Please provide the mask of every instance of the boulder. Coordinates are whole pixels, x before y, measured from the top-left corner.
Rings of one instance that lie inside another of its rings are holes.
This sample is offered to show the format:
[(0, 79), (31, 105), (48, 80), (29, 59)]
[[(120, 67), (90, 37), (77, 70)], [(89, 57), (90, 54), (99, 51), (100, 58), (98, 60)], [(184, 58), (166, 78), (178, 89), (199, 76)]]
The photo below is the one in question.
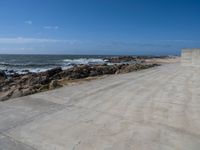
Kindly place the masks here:
[(49, 90), (49, 85), (47, 83), (46, 85), (42, 85), (39, 89), (39, 92), (45, 91)]
[(49, 83), (49, 88), (50, 90), (60, 87), (62, 87), (62, 84), (61, 86), (57, 80), (52, 80), (50, 84)]
[(39, 81), (39, 85), (40, 84), (44, 85), (49, 83), (50, 81), (50, 79), (46, 76), (41, 76)]
[(68, 73), (66, 73), (70, 79), (78, 79), (88, 77), (90, 73), (91, 67), (87, 65), (82, 65), (80, 66), (79, 66), (69, 69)]
[(92, 72), (91, 70), (89, 75), (90, 77), (97, 76), (98, 76), (98, 74), (96, 70), (92, 70)]
[(6, 91), (8, 92), (3, 92), (0, 96), (0, 101), (4, 101), (7, 100), (12, 96), (13, 92), (14, 91)]
[(22, 90), (19, 88), (17, 90), (16, 88), (13, 92), (11, 97), (14, 98), (15, 98), (23, 96)]
[(119, 56), (117, 57), (108, 57), (103, 60), (107, 60), (105, 61), (112, 63), (118, 63), (127, 62), (136, 61), (137, 57), (135, 56)]
[(25, 88), (27, 89), (23, 89), (22, 92), (23, 96), (29, 95), (34, 93), (33, 92), (31, 88)]
[(54, 76), (54, 75), (59, 73), (62, 72), (62, 68), (61, 67), (57, 67), (46, 71), (41, 74), (44, 76), (50, 77)]
[(32, 77), (28, 79), (28, 84), (32, 86), (40, 83), (41, 79), (40, 81), (41, 78), (38, 76), (36, 77)]
[(6, 73), (2, 70), (0, 70), (0, 80), (4, 80), (8, 78), (7, 77)]

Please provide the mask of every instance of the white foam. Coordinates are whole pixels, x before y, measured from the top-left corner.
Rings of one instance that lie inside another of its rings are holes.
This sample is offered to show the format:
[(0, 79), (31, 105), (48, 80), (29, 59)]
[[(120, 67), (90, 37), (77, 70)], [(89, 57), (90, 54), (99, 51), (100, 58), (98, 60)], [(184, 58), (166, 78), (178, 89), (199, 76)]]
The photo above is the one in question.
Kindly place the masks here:
[[(6, 74), (10, 74), (10, 75), (15, 73), (22, 74), (27, 74), (29, 72), (35, 73), (44, 72), (51, 69), (55, 68), (57, 66), (45, 66), (44, 64), (44, 67), (32, 67), (26, 66), (26, 65), (25, 63), (24, 67), (7, 67), (2, 65), (1, 67), (0, 65), (0, 69), (4, 70), (8, 70), (6, 72)], [(82, 65), (93, 64), (102, 64), (106, 63), (106, 61), (102, 59), (98, 58), (80, 58), (78, 59), (64, 59), (62, 62), (64, 63), (60, 63), (58, 66), (62, 67), (63, 70), (65, 70), (70, 68), (74, 66), (75, 65), (79, 65), (84, 64)], [(24, 71), (27, 70), (29, 71)], [(10, 71), (12, 72), (9, 72)]]
[(102, 64), (106, 62), (102, 59), (88, 58), (82, 58), (78, 59), (68, 59), (62, 60), (69, 65), (70, 65), (77, 64), (75, 65), (84, 64)]

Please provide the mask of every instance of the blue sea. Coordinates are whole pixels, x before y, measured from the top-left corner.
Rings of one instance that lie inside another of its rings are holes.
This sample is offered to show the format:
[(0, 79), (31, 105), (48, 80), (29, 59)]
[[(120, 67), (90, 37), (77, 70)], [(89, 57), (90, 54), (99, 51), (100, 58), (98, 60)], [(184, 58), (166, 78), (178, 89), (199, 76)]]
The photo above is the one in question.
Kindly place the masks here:
[(57, 67), (61, 67), (64, 69), (70, 68), (71, 67), (75, 65), (84, 64), (102, 64), (106, 63), (106, 60), (103, 59), (106, 57), (110, 57), (110, 56), (90, 55), (0, 55), (0, 70), (4, 70), (7, 74), (14, 72), (21, 74), (29, 72), (40, 72)]

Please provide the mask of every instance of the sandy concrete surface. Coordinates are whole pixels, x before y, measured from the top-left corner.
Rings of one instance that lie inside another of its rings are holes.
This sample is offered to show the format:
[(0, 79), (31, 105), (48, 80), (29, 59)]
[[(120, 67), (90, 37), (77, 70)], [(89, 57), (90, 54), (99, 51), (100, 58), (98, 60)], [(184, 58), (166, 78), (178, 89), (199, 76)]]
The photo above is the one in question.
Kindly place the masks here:
[(191, 49), (182, 49), (181, 58), (181, 64), (184, 66), (189, 66), (200, 67), (200, 48), (195, 48)]
[(200, 150), (200, 68), (184, 67), (177, 63), (174, 64), (169, 64), (137, 72), (111, 76), (99, 80), (95, 80), (78, 85), (67, 86), (56, 90), (11, 100), (0, 103), (0, 150)]
[(176, 63), (181, 61), (181, 57), (177, 56), (172, 56), (174, 57), (159, 58), (145, 59), (145, 62), (150, 63), (156, 63), (163, 64)]

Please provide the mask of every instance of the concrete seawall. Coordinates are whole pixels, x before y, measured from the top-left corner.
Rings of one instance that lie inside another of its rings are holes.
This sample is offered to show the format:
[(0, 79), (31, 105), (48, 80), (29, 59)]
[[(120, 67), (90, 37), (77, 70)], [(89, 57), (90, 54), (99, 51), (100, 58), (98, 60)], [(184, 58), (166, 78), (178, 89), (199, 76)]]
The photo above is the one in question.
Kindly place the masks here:
[(200, 67), (200, 49), (196, 48), (194, 49), (183, 49), (182, 52), (181, 58), (181, 62), (183, 66), (187, 66)]
[(199, 150), (200, 146), (200, 73), (199, 68), (193, 67), (184, 67), (178, 63), (174, 64), (169, 64), (137, 72), (112, 76), (100, 80), (96, 80), (82, 84), (64, 87), (59, 89), (15, 99), (0, 103), (0, 150)]

